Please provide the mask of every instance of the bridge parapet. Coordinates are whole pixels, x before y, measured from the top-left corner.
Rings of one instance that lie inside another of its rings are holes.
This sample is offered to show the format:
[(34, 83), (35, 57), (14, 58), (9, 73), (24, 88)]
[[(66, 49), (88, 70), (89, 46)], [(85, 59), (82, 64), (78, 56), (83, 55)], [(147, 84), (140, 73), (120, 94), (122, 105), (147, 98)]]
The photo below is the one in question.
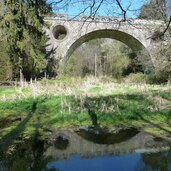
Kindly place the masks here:
[(138, 25), (159, 25), (161, 26), (165, 23), (161, 20), (149, 20), (141, 19), (127, 18), (125, 21), (124, 19), (120, 17), (106, 16), (96, 16), (94, 17), (82, 15), (74, 16), (70, 16), (67, 14), (54, 14), (53, 16), (49, 17), (45, 17), (45, 20), (52, 20), (69, 21), (73, 21), (90, 22), (94, 22), (111, 23), (120, 23)]

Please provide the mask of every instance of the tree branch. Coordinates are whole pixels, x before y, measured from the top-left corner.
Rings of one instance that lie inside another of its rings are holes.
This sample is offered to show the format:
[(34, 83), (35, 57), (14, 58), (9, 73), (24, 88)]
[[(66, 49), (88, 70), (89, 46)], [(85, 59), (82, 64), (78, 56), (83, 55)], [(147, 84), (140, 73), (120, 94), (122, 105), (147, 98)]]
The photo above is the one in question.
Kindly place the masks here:
[(116, 0), (117, 3), (123, 14), (124, 19), (122, 20), (125, 21), (126, 21), (126, 10), (124, 10), (119, 0)]
[(169, 18), (169, 21), (167, 25), (166, 26), (165, 30), (163, 32), (163, 36), (169, 28), (169, 27), (171, 23), (171, 15)]

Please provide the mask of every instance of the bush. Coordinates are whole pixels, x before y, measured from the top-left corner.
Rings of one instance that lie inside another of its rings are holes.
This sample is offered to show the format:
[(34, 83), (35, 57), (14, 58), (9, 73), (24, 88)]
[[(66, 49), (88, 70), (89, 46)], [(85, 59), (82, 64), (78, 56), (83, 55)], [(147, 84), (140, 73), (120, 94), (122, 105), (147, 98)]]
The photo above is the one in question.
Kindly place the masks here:
[(167, 78), (163, 76), (165, 75), (161, 74), (149, 74), (148, 76), (147, 74), (146, 82), (150, 84), (157, 84), (166, 83), (167, 82)]
[(114, 78), (111, 76), (101, 76), (100, 79), (101, 82), (104, 83), (108, 83), (115, 82), (115, 84), (118, 80)]
[(146, 82), (147, 75), (142, 73), (132, 73), (130, 74), (126, 77), (124, 78), (124, 82), (131, 83), (142, 83)]

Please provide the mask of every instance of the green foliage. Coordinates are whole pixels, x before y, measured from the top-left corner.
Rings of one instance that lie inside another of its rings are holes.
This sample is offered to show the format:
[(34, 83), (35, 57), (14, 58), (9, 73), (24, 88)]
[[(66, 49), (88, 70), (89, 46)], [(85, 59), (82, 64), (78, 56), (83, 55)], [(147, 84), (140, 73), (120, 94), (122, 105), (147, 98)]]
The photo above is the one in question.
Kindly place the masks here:
[[(46, 69), (48, 78), (54, 78), (58, 75), (61, 75), (62, 71), (62, 67), (61, 69), (59, 65), (60, 63), (60, 58), (56, 59), (55, 56), (51, 56), (51, 54), (47, 59), (48, 62), (47, 65)], [(53, 53), (53, 49), (52, 52), (49, 53)]]
[(1, 40), (0, 43), (0, 80), (11, 80), (12, 78), (12, 65), (9, 57), (8, 56), (7, 51), (6, 53), (5, 45)]
[(65, 75), (79, 76), (84, 77), (88, 75), (92, 75), (101, 76), (105, 75), (112, 76), (117, 79), (122, 77), (125, 74), (127, 74), (127, 69), (131, 64), (129, 56), (130, 51), (131, 51), (128, 47), (121, 43), (117, 41), (110, 39), (96, 39), (85, 43), (76, 50), (71, 56), (67, 62), (66, 67), (65, 65), (64, 71)]
[(153, 73), (146, 76), (146, 82), (150, 84), (160, 84), (168, 82), (167, 81), (167, 80), (165, 76), (166, 75), (160, 74), (162, 75), (159, 74)]
[(128, 75), (124, 80), (125, 82), (132, 83), (145, 83), (146, 81), (147, 76), (145, 74), (141, 73), (132, 73)]
[(46, 5), (46, 0), (37, 1), (33, 1), (27, 0), (28, 1), (16, 0), (3, 0), (3, 1), (0, 7), (0, 10), (5, 9), (1, 16), (0, 25), (1, 33), (0, 37), (6, 47), (5, 52), (10, 60), (12, 66), (13, 74), (13, 78), (19, 78), (19, 70), (21, 69), (24, 75), (27, 79), (39, 75), (46, 66), (45, 53), (45, 45), (47, 38), (44, 33), (43, 29), (44, 23), (42, 15), (44, 15), (50, 12), (50, 7)]
[(128, 56), (122, 56), (118, 55), (117, 58), (114, 59), (112, 63), (112, 76), (115, 78), (119, 79), (123, 76), (124, 70), (126, 70), (128, 67), (130, 63), (130, 60)]
[(78, 73), (78, 69), (76, 69), (80, 66), (77, 66), (76, 59), (76, 58), (73, 53), (70, 57), (70, 58), (67, 64), (64, 68), (64, 75), (73, 76), (80, 75)]

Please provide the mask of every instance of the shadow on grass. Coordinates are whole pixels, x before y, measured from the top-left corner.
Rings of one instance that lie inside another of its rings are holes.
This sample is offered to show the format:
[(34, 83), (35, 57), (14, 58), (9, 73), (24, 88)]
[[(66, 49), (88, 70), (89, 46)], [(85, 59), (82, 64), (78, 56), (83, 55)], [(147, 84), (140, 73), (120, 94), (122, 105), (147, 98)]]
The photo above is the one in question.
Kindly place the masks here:
[(92, 124), (95, 128), (99, 128), (98, 119), (94, 108), (92, 108), (92, 106), (87, 102), (89, 101), (85, 100), (84, 105), (84, 106), (87, 110), (89, 116), (91, 120)]
[(13, 141), (17, 138), (22, 134), (26, 127), (26, 125), (32, 117), (35, 112), (37, 108), (37, 102), (33, 102), (32, 106), (30, 111), (24, 120), (19, 123), (16, 127), (17, 128), (12, 129), (8, 134), (2, 137), (2, 139), (0, 139), (0, 147), (3, 148), (8, 148), (9, 145), (13, 143)]
[(150, 125), (163, 131), (170, 134), (171, 136), (171, 131), (160, 126), (160, 125), (153, 122), (144, 118), (143, 116), (138, 113), (136, 113), (139, 118), (146, 123)]
[[(121, 94), (104, 96), (88, 97), (84, 97), (80, 96), (80, 98), (75, 98), (75, 96), (63, 96), (62, 98), (65, 102), (65, 104), (61, 106), (61, 102), (59, 97), (54, 97), (53, 103), (48, 102), (49, 99), (45, 99), (48, 101), (44, 104), (44, 108), (51, 109), (50, 114), (47, 118), (46, 123), (50, 127), (55, 124), (55, 126), (60, 125), (66, 126), (70, 125), (73, 126), (76, 124), (78, 126), (82, 124), (89, 125), (90, 121), (94, 127), (100, 127), (101, 125), (112, 126), (116, 126), (123, 123), (123, 125), (128, 125), (133, 121), (137, 121), (142, 123), (147, 123), (147, 124), (162, 130), (170, 134), (171, 132), (169, 129), (165, 129), (162, 125), (153, 123), (153, 118), (155, 120), (155, 115), (157, 116), (156, 121), (164, 117), (166, 124), (170, 116), (169, 111), (165, 110), (160, 111), (156, 111), (150, 108), (151, 106), (156, 105), (154, 101), (146, 95), (139, 93), (132, 93), (128, 94)], [(156, 94), (151, 94), (154, 96)], [(58, 100), (54, 99), (58, 98)]]
[[(98, 126), (102, 120), (106, 122), (108, 119), (112, 123), (114, 119), (138, 119), (138, 116), (136, 116), (136, 111), (138, 111), (149, 112), (150, 114), (155, 113), (148, 110), (148, 107), (152, 104), (144, 95), (140, 94), (128, 94), (124, 95), (123, 94), (119, 95), (111, 95), (107, 96), (91, 97), (87, 97), (75, 98), (75, 96), (68, 96), (62, 98), (65, 99), (66, 108), (63, 104), (62, 108), (59, 100), (55, 105), (50, 107), (55, 109), (54, 110), (55, 116), (46, 123), (51, 124), (49, 125), (54, 124), (59, 122), (62, 123), (71, 122), (72, 125), (72, 119), (78, 119), (79, 123), (83, 120), (88, 123), (91, 119), (92, 126)], [(85, 112), (86, 110), (90, 120), (85, 116)]]
[(171, 91), (167, 90), (160, 91), (158, 90), (152, 90), (150, 91), (154, 94), (153, 95), (157, 96), (161, 96), (163, 98), (167, 100), (171, 100)]
[[(163, 122), (168, 125), (169, 125), (167, 122), (168, 120), (171, 116), (171, 111), (164, 111), (166, 112), (160, 111), (154, 111), (150, 110), (149, 106), (152, 105), (157, 105), (152, 101), (148, 99), (148, 98), (141, 94), (127, 94), (125, 95), (118, 95), (95, 97), (89, 97), (86, 99), (85, 106), (88, 110), (88, 113), (92, 121), (93, 126), (94, 125), (99, 125), (102, 120), (102, 119), (106, 119), (108, 116), (108, 120), (105, 121), (109, 122), (107, 121), (118, 123), (113, 120), (124, 121), (129, 121), (138, 120), (142, 121), (150, 126), (154, 127), (166, 132), (166, 133), (171, 135), (171, 131), (170, 130), (163, 127), (159, 124), (154, 123), (154, 122), (147, 119), (144, 117), (147, 116), (152, 118), (156, 115), (160, 113), (161, 117), (165, 117), (166, 118), (166, 122)], [(101, 107), (104, 103), (105, 102), (106, 111), (100, 111)], [(110, 110), (111, 106), (115, 106), (113, 110)]]

